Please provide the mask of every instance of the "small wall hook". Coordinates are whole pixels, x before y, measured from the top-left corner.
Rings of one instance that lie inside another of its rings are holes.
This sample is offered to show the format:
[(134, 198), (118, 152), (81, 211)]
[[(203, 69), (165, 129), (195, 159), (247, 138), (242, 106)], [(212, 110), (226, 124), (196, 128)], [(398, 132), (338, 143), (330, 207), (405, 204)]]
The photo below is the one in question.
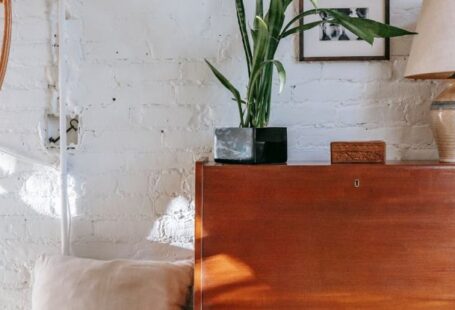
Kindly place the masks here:
[[(70, 133), (68, 132), (73, 131), (77, 132), (78, 131), (78, 127), (79, 123), (78, 119), (74, 118), (75, 119), (71, 119), (70, 123), (69, 121), (70, 126), (67, 130), (66, 133)], [(60, 136), (56, 138), (54, 138), (50, 137), (49, 140), (50, 143), (55, 143), (59, 142), (60, 138)]]

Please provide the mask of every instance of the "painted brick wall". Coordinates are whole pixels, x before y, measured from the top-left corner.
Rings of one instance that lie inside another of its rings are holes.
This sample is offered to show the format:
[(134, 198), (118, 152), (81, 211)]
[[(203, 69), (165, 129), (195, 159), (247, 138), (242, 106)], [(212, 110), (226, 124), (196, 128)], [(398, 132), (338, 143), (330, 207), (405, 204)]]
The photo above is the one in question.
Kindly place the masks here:
[[(67, 40), (70, 48), (66, 57), (68, 104), (71, 111), (80, 114), (82, 131), (80, 147), (70, 156), (71, 202), (74, 214), (74, 250), (77, 255), (100, 258), (131, 257), (139, 253), (171, 259), (189, 254), (176, 247), (153, 245), (144, 240), (156, 219), (164, 214), (175, 225), (192, 210), (166, 210), (170, 201), (179, 195), (191, 199), (193, 191), (193, 161), (210, 154), (213, 127), (237, 125), (236, 108), (223, 88), (219, 86), (203, 63), (205, 57), (211, 60), (240, 86), (245, 82), (244, 62), (236, 24), (233, 1), (221, 0), (166, 1), (148, 0), (113, 1), (103, 0), (68, 0)], [(389, 159), (424, 159), (437, 157), (428, 123), (428, 107), (438, 87), (430, 83), (406, 81), (402, 78), (411, 39), (393, 39), (391, 62), (315, 63), (296, 63), (296, 41), (291, 39), (282, 45), (278, 57), (287, 67), (289, 78), (286, 92), (274, 98), (272, 125), (289, 126), (290, 159), (300, 161), (329, 160), (329, 142), (333, 140), (384, 139), (389, 145)], [(46, 126), (46, 113), (55, 111), (56, 93), (55, 0), (16, 0), (14, 4), (14, 28), (12, 58), (4, 91), (0, 92), (0, 145), (46, 162), (53, 162), (56, 156), (43, 147), (43, 131)], [(55, 205), (58, 193), (57, 174), (53, 168), (24, 162), (16, 157), (2, 154), (0, 158), (0, 309), (30, 309), (31, 268), (36, 257), (43, 253), (51, 254), (59, 252), (59, 227)], [(413, 29), (421, 0), (392, 0), (392, 23)], [(173, 243), (187, 246), (192, 237), (187, 234)], [(169, 241), (168, 230), (163, 230), (162, 239)]]

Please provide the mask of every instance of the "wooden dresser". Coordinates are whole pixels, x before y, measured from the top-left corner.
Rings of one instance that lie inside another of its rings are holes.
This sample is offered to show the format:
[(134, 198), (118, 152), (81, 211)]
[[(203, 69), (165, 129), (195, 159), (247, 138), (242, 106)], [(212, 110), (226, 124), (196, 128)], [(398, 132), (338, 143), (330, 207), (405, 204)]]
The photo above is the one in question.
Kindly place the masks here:
[(399, 163), (387, 165), (290, 165), (255, 166), (222, 165), (198, 163), (196, 167), (196, 204), (197, 210), (196, 235), (195, 309), (455, 309), (455, 166), (432, 163)]

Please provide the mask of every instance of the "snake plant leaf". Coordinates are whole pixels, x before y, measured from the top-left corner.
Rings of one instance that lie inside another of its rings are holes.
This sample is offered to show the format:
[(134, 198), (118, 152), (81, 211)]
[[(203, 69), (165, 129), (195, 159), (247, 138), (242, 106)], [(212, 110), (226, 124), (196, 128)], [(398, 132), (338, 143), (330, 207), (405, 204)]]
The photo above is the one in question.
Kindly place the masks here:
[(270, 36), (268, 27), (265, 21), (261, 17), (256, 16), (256, 22), (258, 26), (254, 33), (255, 39), (255, 45), (253, 59), (253, 72), (255, 69), (254, 67), (257, 67), (264, 58), (266, 54), (268, 48), (269, 36)]
[[(283, 4), (283, 0), (270, 0), (270, 8), (268, 13), (266, 17), (266, 22), (268, 23), (270, 35), (269, 42), (269, 46), (264, 60), (268, 60), (273, 59), (279, 44), (280, 40), (281, 29), (282, 29), (285, 19), (285, 11), (286, 9)], [(269, 74), (273, 74), (272, 72)]]
[(239, 100), (237, 101), (241, 102), (241, 98), (240, 93), (226, 77), (218, 70), (207, 60), (205, 58), (205, 61), (210, 68), (213, 73), (222, 84), (224, 86), (232, 93), (236, 100)]
[(312, 3), (315, 8), (317, 8), (317, 7), (319, 0), (311, 0)]
[[(264, 7), (263, 0), (256, 0), (256, 15), (254, 16), (259, 16), (260, 18), (264, 18)], [(259, 26), (258, 27), (258, 22), (255, 18), (253, 28), (251, 31), (253, 39), (254, 44), (255, 42), (255, 34), (256, 30)]]
[(386, 38), (402, 36), (416, 34), (416, 33), (374, 21), (372, 20), (360, 18), (353, 18), (346, 15), (340, 12), (335, 10), (327, 9), (326, 12), (334, 18), (334, 22), (338, 23), (369, 43), (373, 44), (375, 38)]
[(242, 105), (243, 101), (241, 98), (240, 92), (237, 89), (219, 70), (217, 70), (206, 58), (205, 61), (213, 73), (216, 77), (221, 83), (224, 86), (231, 92), (237, 102), (240, 114), (241, 122), (241, 126), (243, 126), (243, 112)]
[(418, 34), (415, 32), (411, 32), (404, 29), (399, 28), (385, 24), (380, 23), (376, 21), (368, 19), (356, 18), (351, 18), (353, 23), (354, 23), (359, 27), (370, 32), (376, 38), (386, 38), (403, 36), (408, 35), (413, 35)]
[(284, 22), (285, 17), (284, 13), (284, 9), (282, 0), (271, 0), (270, 3), (270, 8), (265, 20), (268, 25), (271, 37), (276, 39), (278, 38)]
[[(249, 30), (251, 31), (251, 35), (253, 39), (253, 45), (256, 46), (257, 41), (257, 37), (258, 31), (254, 29)], [(255, 19), (255, 23), (256, 25), (256, 21)], [(255, 28), (257, 27), (255, 24)]]
[(262, 18), (263, 18), (264, 14), (263, 7), (264, 7), (263, 2), (263, 0), (256, 0), (256, 16), (258, 16)]
[(263, 69), (268, 65), (273, 64), (276, 68), (278, 73), (280, 84), (279, 93), (283, 93), (284, 87), (286, 83), (286, 72), (283, 65), (280, 61), (276, 60), (266, 60), (261, 63), (253, 74), (252, 80), (253, 84), (259, 78), (261, 74)]
[(286, 73), (285, 69), (283, 65), (280, 61), (274, 60), (272, 60), (272, 61), (276, 68), (278, 73), (280, 84), (279, 91), (280, 95), (283, 91), (286, 83)]
[(320, 11), (314, 9), (313, 10), (309, 10), (299, 14), (289, 21), (287, 25), (284, 27), (283, 32), (284, 33), (296, 22), (301, 19), (307, 16), (316, 14)]
[(280, 38), (284, 38), (288, 36), (298, 32), (305, 31), (309, 30), (323, 23), (323, 21), (318, 21), (310, 23), (301, 25), (290, 29), (281, 34)]
[(332, 16), (334, 20), (332, 22), (340, 24), (353, 33), (370, 44), (373, 44), (375, 36), (369, 29), (365, 29), (360, 26), (356, 20), (356, 18), (352, 18), (343, 13), (336, 10), (328, 9), (320, 9), (331, 16)]
[(289, 7), (288, 6), (292, 3), (292, 0), (282, 0), (283, 2), (283, 6), (285, 10)]
[(248, 73), (249, 74), (251, 73), (252, 59), (252, 53), (249, 39), (248, 35), (245, 10), (243, 0), (236, 0), (236, 4), (237, 16), (239, 27), (242, 39), (243, 46), (244, 48), (247, 65)]

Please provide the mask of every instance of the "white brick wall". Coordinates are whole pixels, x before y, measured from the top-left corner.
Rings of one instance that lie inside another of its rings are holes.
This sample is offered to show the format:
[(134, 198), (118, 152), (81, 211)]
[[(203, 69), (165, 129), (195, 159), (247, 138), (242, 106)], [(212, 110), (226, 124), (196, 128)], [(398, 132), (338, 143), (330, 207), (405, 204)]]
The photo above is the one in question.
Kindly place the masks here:
[[(78, 1), (68, 0), (68, 97), (70, 109), (81, 114), (82, 138), (80, 147), (69, 159), (73, 208), (77, 214), (74, 223), (74, 248), (77, 255), (105, 258), (127, 257), (144, 250), (144, 240), (157, 216), (166, 214), (166, 205), (176, 196), (193, 197), (193, 160), (210, 154), (213, 128), (217, 126), (232, 126), (238, 123), (235, 106), (227, 93), (212, 76), (202, 60), (208, 57), (242, 88), (245, 82), (245, 69), (232, 0), (165, 1), (151, 0), (86, 0)], [(314, 63), (296, 63), (296, 39), (284, 42), (278, 54), (288, 70), (289, 80), (285, 93), (274, 98), (272, 125), (289, 126), (290, 160), (328, 160), (330, 140), (383, 139), (389, 144), (389, 159), (412, 159), (435, 158), (436, 154), (428, 120), (429, 99), (438, 91), (432, 83), (404, 81), (402, 77), (411, 39), (401, 38), (392, 41), (392, 62)], [(55, 108), (56, 51), (54, 46), (56, 1), (42, 0), (16, 0), (14, 4), (14, 29), (11, 61), (4, 90), (0, 94), (0, 145), (46, 160), (52, 156), (46, 152), (39, 135), (45, 125), (45, 114)], [(0, 309), (30, 309), (31, 268), (37, 255), (59, 253), (59, 225), (53, 210), (57, 197), (56, 173), (50, 169), (32, 165), (0, 155)], [(394, 24), (413, 29), (421, 0), (393, 0), (391, 16)], [(155, 245), (153, 254), (172, 259), (182, 254), (180, 250)]]

